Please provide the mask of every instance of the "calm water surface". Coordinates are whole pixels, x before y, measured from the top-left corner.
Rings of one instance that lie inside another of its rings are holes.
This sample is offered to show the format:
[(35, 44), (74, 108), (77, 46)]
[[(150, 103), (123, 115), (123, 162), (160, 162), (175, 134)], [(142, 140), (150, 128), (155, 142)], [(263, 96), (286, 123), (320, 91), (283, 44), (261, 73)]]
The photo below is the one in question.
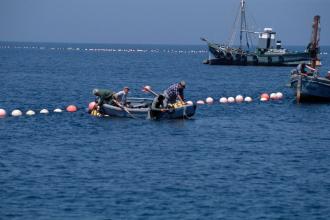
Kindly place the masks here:
[[(6, 109), (8, 113), (14, 109), (39, 111), (43, 108), (53, 109), (75, 103), (79, 108), (79, 112), (4, 118), (0, 120), (0, 219), (330, 219), (330, 141), (329, 130), (330, 104), (296, 104), (288, 86), (290, 67), (258, 67), (210, 66), (200, 63), (208, 56), (205, 46), (110, 45), (0, 43), (0, 108)], [(110, 88), (118, 92), (123, 86), (131, 86), (131, 96), (151, 97), (140, 90), (145, 85), (150, 85), (158, 92), (183, 78), (187, 83), (186, 98), (194, 101), (211, 96), (218, 100), (222, 96), (235, 96), (239, 94), (256, 98), (253, 103), (199, 106), (193, 120), (155, 121), (111, 118), (105, 119), (90, 117), (84, 110), (93, 97), (91, 91), (95, 88)], [(284, 93), (284, 100), (265, 103), (256, 100), (262, 92), (279, 92)], [(330, 55), (322, 55), (322, 74), (330, 69)], [(330, 52), (330, 47), (323, 47), (323, 51)]]

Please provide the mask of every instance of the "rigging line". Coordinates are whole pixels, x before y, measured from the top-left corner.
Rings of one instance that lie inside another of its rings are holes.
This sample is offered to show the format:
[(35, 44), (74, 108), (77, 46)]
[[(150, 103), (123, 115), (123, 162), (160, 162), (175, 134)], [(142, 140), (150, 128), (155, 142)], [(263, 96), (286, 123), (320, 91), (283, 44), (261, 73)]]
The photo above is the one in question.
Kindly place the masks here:
[[(249, 33), (247, 32), (245, 32), (245, 36), (248, 50), (250, 48), (249, 43)], [(248, 27), (245, 15), (245, 11), (244, 14), (244, 26), (245, 30), (248, 30)]]
[(241, 13), (240, 26), (240, 44), (239, 48), (242, 48), (243, 34), (243, 26), (246, 31), (246, 24), (245, 9), (245, 0), (241, 0), (241, 10), (240, 15)]
[(238, 13), (236, 13), (235, 22), (234, 20), (233, 27), (231, 33), (231, 35), (228, 42), (228, 46), (232, 45), (233, 42), (236, 34), (237, 29), (236, 27), (238, 23), (238, 19), (240, 16), (240, 10), (241, 6), (239, 4), (238, 11), (237, 9)]
[[(251, 21), (250, 24), (253, 31), (259, 30), (257, 29), (258, 25), (255, 18), (254, 17), (252, 13), (249, 13), (248, 16), (249, 17), (248, 20)], [(257, 36), (254, 34), (249, 34), (250, 38), (250, 46), (253, 47), (254, 47), (254, 45), (253, 41), (257, 41)], [(248, 6), (246, 6), (246, 11), (248, 11)]]

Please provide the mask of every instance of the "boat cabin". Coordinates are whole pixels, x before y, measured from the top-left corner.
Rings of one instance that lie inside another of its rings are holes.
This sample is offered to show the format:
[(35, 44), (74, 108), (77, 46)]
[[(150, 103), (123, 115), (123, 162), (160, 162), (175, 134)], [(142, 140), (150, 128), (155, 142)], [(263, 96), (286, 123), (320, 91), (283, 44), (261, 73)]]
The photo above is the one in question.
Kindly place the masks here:
[[(258, 49), (265, 50), (270, 49), (274, 49), (275, 47), (275, 38), (276, 32), (273, 32), (272, 28), (264, 28), (264, 31), (259, 33), (258, 44)], [(276, 49), (278, 46), (278, 42), (280, 45), (281, 48), (281, 43), (279, 40), (276, 45)]]

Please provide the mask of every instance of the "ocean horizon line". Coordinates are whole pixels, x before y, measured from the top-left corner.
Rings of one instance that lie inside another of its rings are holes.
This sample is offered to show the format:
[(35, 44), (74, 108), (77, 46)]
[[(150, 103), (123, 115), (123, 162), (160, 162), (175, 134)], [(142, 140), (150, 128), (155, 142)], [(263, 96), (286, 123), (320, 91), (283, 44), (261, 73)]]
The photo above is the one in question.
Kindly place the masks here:
[[(23, 43), (30, 44), (58, 44), (75, 45), (79, 45), (83, 44), (88, 45), (132, 45), (137, 46), (135, 45), (148, 46), (206, 46), (206, 44), (190, 44), (170, 43), (123, 43), (99, 42), (60, 42), (62, 41), (57, 42), (53, 42), (49, 41), (50, 42), (44, 41), (12, 41), (0, 40), (0, 44), (7, 44), (5, 43), (12, 44), (16, 44), (14, 43), (21, 44), (25, 44)], [(304, 47), (307, 45), (289, 45), (289, 44), (285, 46), (294, 47)], [(321, 47), (329, 47), (330, 45), (321, 45)], [(239, 45), (233, 45), (235, 47)]]

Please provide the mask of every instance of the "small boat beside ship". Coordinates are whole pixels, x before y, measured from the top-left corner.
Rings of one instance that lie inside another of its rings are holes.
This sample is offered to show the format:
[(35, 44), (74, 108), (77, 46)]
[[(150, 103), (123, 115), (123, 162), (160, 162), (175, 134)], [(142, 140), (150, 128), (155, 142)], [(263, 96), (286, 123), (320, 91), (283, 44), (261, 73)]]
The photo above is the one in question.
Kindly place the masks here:
[[(242, 65), (265, 66), (295, 66), (301, 63), (309, 63), (311, 59), (311, 49), (309, 44), (305, 51), (291, 51), (282, 47), (282, 44), (280, 40), (276, 40), (276, 32), (274, 32), (272, 28), (264, 28), (263, 32), (250, 31), (247, 22), (245, 13), (246, 11), (246, 5), (245, 0), (240, 1), (239, 19), (235, 19), (235, 27), (240, 26), (240, 43), (239, 47), (233, 47), (232, 45), (235, 39), (234, 31), (228, 44), (220, 44), (211, 42), (204, 38), (200, 39), (208, 44), (209, 58), (203, 61), (204, 64), (217, 65)], [(253, 52), (249, 51), (253, 48), (253, 43), (251, 34), (258, 34), (258, 45)], [(243, 38), (245, 38), (246, 46), (243, 47)], [(319, 59), (316, 65), (320, 65)]]
[[(312, 72), (308, 72), (302, 71), (298, 69), (293, 71), (292, 70), (290, 83), (293, 90), (295, 94), (296, 99), (298, 103), (303, 102), (330, 102), (330, 76), (323, 77), (319, 76), (317, 71)], [(311, 68), (315, 69), (318, 58), (316, 57), (319, 52), (320, 30), (320, 16), (315, 16), (313, 22), (313, 26), (312, 39), (310, 44), (311, 46)]]

